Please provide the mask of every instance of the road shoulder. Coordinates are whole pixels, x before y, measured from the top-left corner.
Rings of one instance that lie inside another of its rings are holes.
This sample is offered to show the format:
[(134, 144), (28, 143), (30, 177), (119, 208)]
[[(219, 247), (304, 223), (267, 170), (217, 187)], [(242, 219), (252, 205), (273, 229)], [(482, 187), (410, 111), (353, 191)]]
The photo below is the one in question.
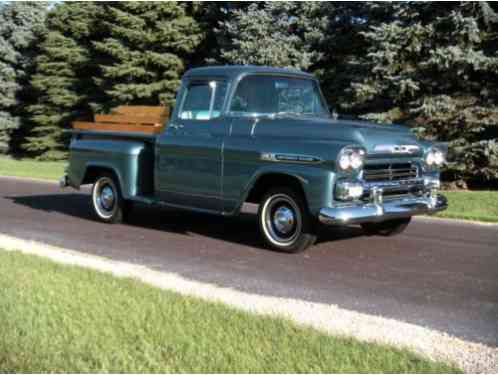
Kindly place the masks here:
[(156, 271), (147, 267), (125, 262), (117, 261), (62, 248), (0, 234), (0, 247), (45, 257), (60, 263), (81, 266), (112, 274), (119, 277), (130, 277), (160, 288), (213, 301), (218, 301), (243, 310), (259, 314), (269, 314), (287, 317), (300, 324), (310, 326), (331, 334), (355, 338), (365, 341), (386, 344), (409, 349), (432, 360), (454, 363), (466, 372), (498, 372), (498, 349), (452, 337), (445, 333), (408, 323), (344, 309), (331, 305), (286, 298), (271, 297), (247, 293), (206, 283), (190, 280), (173, 273)]

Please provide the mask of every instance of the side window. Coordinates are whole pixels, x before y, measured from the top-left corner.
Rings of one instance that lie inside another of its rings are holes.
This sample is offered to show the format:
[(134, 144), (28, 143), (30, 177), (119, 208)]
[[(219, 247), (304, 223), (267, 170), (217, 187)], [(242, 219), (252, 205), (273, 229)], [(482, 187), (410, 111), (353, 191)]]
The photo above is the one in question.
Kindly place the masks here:
[(209, 120), (220, 116), (225, 97), (226, 96), (227, 86), (226, 82), (220, 81), (211, 81), (207, 82), (191, 83), (188, 87), (179, 116), (181, 119), (192, 120)]

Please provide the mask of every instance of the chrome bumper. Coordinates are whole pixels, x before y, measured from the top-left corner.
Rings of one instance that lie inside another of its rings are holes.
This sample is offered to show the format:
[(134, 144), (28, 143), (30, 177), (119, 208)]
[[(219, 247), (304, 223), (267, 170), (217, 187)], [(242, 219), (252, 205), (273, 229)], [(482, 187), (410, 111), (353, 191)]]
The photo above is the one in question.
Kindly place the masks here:
[(319, 221), (324, 224), (354, 224), (370, 222), (379, 222), (391, 219), (406, 217), (424, 214), (431, 214), (443, 210), (447, 208), (447, 199), (442, 195), (433, 193), (427, 196), (419, 197), (399, 198), (391, 200), (373, 199), (372, 202), (357, 204), (353, 204), (322, 208), (319, 214)]

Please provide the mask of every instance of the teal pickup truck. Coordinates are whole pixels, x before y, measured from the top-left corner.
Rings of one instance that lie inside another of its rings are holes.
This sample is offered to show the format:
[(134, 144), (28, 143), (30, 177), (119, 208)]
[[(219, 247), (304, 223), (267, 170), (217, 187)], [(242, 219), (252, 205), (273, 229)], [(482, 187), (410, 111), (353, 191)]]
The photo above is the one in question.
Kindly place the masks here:
[(368, 234), (391, 235), (404, 231), (413, 215), (433, 213), (447, 208), (447, 200), (437, 192), (440, 186), (439, 168), (444, 162), (444, 153), (429, 142), (418, 140), (406, 127), (344, 120), (332, 116), (322, 95), (318, 82), (312, 75), (296, 70), (248, 66), (221, 66), (191, 69), (184, 75), (174, 111), (164, 131), (157, 135), (118, 132), (73, 130), (67, 174), (61, 178), (61, 185), (77, 188), (85, 184), (93, 184), (91, 200), (96, 216), (104, 222), (113, 223), (121, 221), (129, 211), (132, 202), (166, 206), (227, 216), (237, 216), (245, 202), (259, 203), (258, 222), (263, 240), (270, 248), (287, 252), (300, 252), (315, 243), (317, 225), (360, 224)]

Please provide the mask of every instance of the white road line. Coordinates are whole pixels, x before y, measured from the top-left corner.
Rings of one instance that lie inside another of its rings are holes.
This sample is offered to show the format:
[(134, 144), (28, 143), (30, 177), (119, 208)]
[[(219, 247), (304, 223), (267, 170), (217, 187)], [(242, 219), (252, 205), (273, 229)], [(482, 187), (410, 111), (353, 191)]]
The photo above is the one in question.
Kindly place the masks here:
[(112, 260), (79, 252), (0, 234), (0, 248), (41, 256), (60, 263), (81, 266), (108, 273), (120, 277), (131, 277), (156, 287), (176, 292), (180, 294), (198, 297), (208, 300), (218, 301), (243, 310), (259, 314), (269, 314), (287, 317), (300, 324), (310, 326), (331, 334), (356, 338), (365, 341), (385, 344), (407, 348), (427, 358), (454, 363), (465, 371), (475, 373), (498, 373), (498, 349), (481, 344), (462, 340), (441, 332), (424, 327), (378, 316), (366, 314), (340, 308), (338, 306), (286, 298), (281, 298), (252, 294), (187, 279), (175, 273), (157, 271), (140, 265)]

